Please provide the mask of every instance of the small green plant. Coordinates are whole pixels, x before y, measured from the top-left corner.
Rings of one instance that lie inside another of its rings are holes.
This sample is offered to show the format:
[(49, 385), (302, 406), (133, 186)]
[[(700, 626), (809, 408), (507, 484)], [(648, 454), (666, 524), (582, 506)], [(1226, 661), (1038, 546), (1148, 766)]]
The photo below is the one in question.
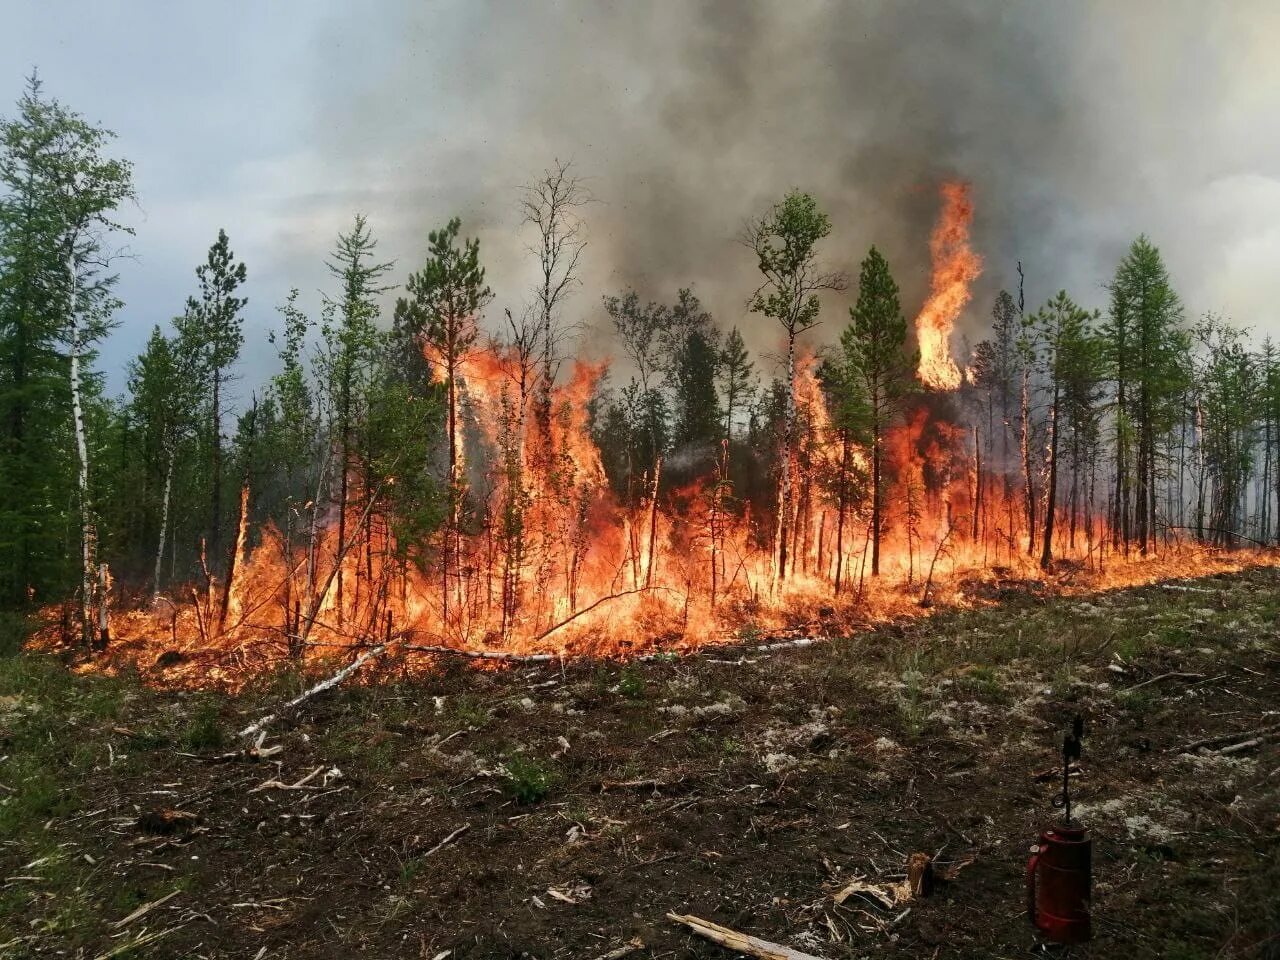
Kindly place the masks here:
[(1179, 626), (1165, 626), (1160, 629), (1157, 636), (1158, 644), (1182, 648), (1188, 646), (1193, 642), (1194, 638), (1188, 630)]
[(897, 700), (898, 709), (905, 733), (912, 738), (918, 737), (923, 731), (928, 718), (929, 709), (925, 701), (922, 683), (924, 676), (920, 670), (918, 654), (912, 653), (906, 662), (908, 667), (900, 673), (904, 686), (899, 692)]
[(966, 671), (957, 681), (957, 687), (980, 700), (989, 703), (1001, 703), (1008, 701), (1008, 694), (1004, 687), (999, 674), (992, 668), (987, 666), (976, 666)]
[(462, 694), (453, 699), (450, 710), (451, 715), (455, 721), (463, 726), (477, 728), (483, 727), (489, 720), (491, 715), (490, 711), (478, 697), (468, 694)]
[(1064, 701), (1074, 701), (1077, 697), (1078, 678), (1071, 660), (1060, 665), (1056, 671), (1050, 685), (1050, 694), (1055, 700)]
[(555, 782), (554, 771), (535, 759), (517, 754), (505, 763), (506, 789), (509, 796), (519, 805), (530, 805), (540, 802), (548, 796)]
[(643, 673), (634, 666), (628, 665), (621, 673), (617, 686), (618, 692), (628, 699), (642, 699), (645, 693), (646, 683)]
[(1119, 706), (1128, 712), (1134, 714), (1146, 714), (1152, 711), (1159, 704), (1159, 698), (1151, 689), (1121, 690), (1116, 696), (1116, 701)]
[(187, 748), (194, 751), (222, 748), (226, 741), (225, 734), (219, 722), (217, 704), (210, 700), (202, 700), (197, 706), (188, 725), (184, 731), (182, 739)]

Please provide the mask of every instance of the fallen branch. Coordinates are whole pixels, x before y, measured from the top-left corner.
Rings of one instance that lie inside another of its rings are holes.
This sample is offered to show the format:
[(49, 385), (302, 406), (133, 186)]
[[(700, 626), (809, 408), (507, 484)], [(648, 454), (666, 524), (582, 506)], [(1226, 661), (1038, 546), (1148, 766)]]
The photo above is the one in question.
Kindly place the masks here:
[(533, 638), (534, 642), (541, 641), (606, 602), (653, 590), (670, 588), (652, 587), (647, 584), (643, 587), (627, 590), (602, 596), (592, 603), (557, 623)]
[(815, 955), (801, 952), (751, 935), (744, 934), (694, 916), (668, 913), (667, 919), (687, 927), (697, 935), (734, 951), (764, 960), (823, 960)]
[(1267, 736), (1280, 731), (1280, 723), (1270, 726), (1207, 737), (1171, 749), (1166, 752), (1177, 753), (1187, 753), (1203, 747), (1214, 747), (1258, 736)]
[(765, 652), (783, 649), (802, 648), (825, 642), (828, 638), (808, 636), (784, 641), (777, 641), (749, 647), (749, 652)]
[(516, 654), (497, 651), (476, 651), (436, 645), (419, 645), (405, 644), (400, 648), (407, 651), (485, 660), (540, 663), (560, 660), (559, 654)]
[(301, 790), (313, 779), (325, 769), (325, 765), (322, 764), (297, 781), (291, 784), (287, 784), (277, 779), (268, 780), (251, 789), (250, 794), (256, 793), (266, 789)]
[(158, 899), (142, 905), (120, 920), (108, 924), (113, 929), (120, 929), (145, 915), (155, 908), (162, 905), (177, 896), (181, 891), (175, 890), (170, 893)]
[(602, 781), (599, 788), (601, 793), (605, 793), (610, 790), (627, 789), (636, 789), (640, 790), (651, 789), (656, 793), (660, 790), (683, 782), (683, 777), (672, 780), (663, 780), (652, 778), (623, 781)]
[(1188, 672), (1180, 672), (1175, 671), (1162, 674), (1124, 689), (1120, 692), (1128, 692), (1169, 679), (1184, 679), (1188, 680), (1197, 679), (1204, 679), (1204, 674)]
[(618, 960), (644, 948), (645, 945), (642, 939), (635, 937), (623, 945), (600, 956), (595, 960)]
[(1258, 747), (1270, 741), (1280, 738), (1280, 731), (1265, 734), (1212, 751), (1215, 756), (1226, 756)]
[(388, 645), (383, 643), (362, 654), (346, 666), (330, 677), (318, 683), (283, 705), (278, 711), (268, 714), (239, 732), (239, 737), (249, 737), (258, 734), (268, 725), (278, 719), (279, 714), (295, 707), (316, 695), (334, 687), (358, 670), (364, 663), (386, 651)]
[(422, 855), (422, 859), (428, 858), (470, 830), (470, 824), (468, 823), (453, 831)]
[(98, 955), (94, 960), (110, 960), (123, 954), (131, 952), (138, 948), (155, 942), (182, 928), (185, 923), (168, 929), (142, 933), (135, 939), (121, 943), (107, 952)]

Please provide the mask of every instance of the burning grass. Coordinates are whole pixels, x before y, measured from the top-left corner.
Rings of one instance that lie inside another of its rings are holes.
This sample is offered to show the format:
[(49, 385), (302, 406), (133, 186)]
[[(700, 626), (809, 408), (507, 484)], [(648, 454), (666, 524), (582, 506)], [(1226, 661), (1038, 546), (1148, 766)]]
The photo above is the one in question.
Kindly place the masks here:
[[(589, 658), (628, 660), (665, 654), (682, 655), (715, 648), (838, 637), (948, 611), (1058, 596), (1067, 597), (1280, 564), (1280, 553), (1273, 550), (1218, 551), (1186, 544), (1153, 557), (1114, 560), (1102, 571), (1081, 563), (1062, 563), (1049, 577), (1027, 560), (1016, 557), (1014, 565), (957, 568), (949, 563), (928, 582), (863, 581), (861, 592), (833, 599), (826, 584), (794, 579), (781, 600), (746, 598), (724, 603), (714, 617), (662, 591), (640, 591), (610, 600), (540, 642), (515, 647), (451, 644), (446, 639), (411, 627), (384, 634), (356, 634), (327, 621), (317, 623), (304, 647), (294, 643), (269, 601), (248, 591), (238, 601), (241, 611), (225, 630), (215, 633), (200, 621), (211, 619), (214, 598), (180, 607), (166, 601), (116, 614), (112, 619), (109, 649), (76, 665), (79, 671), (136, 674), (152, 686), (235, 691), (257, 678), (286, 670), (306, 677), (331, 672), (377, 642), (391, 641), (391, 651), (361, 670), (361, 678), (382, 682), (438, 671), (451, 654), (413, 648), (443, 646), (464, 655), (465, 661), (490, 667), (537, 656), (561, 661)], [(51, 651), (65, 649), (58, 625), (49, 618), (32, 640), (35, 648)]]

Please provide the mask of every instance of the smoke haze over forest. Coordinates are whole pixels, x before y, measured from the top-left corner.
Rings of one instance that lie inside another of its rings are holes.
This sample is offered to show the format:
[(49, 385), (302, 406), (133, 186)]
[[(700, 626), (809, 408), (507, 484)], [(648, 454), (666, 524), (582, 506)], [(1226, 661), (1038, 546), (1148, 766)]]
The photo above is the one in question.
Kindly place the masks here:
[[(105, 344), (102, 364), (113, 392), (153, 325), (177, 314), (196, 283), (192, 272), (221, 226), (249, 267), (247, 337), (277, 324), (274, 306), (296, 285), (315, 308), (326, 252), (357, 210), (366, 212), (399, 281), (422, 261), (426, 231), (459, 214), (465, 232), (477, 234), (497, 299), (488, 316), (519, 309), (530, 280), (516, 206), (518, 187), (558, 157), (571, 159), (599, 202), (589, 208), (584, 282), (568, 313), (601, 330), (600, 296), (634, 285), (643, 298), (672, 300), (678, 287), (691, 284), (723, 326), (741, 323), (753, 349), (771, 349), (776, 332), (743, 306), (756, 281), (755, 263), (736, 238), (744, 221), (795, 186), (812, 192), (836, 225), (823, 250), (830, 265), (852, 271), (873, 241), (885, 252), (904, 291), (906, 312), (918, 310), (928, 279), (928, 235), (943, 178), (970, 180), (976, 209), (972, 241), (987, 263), (961, 328), (984, 332), (993, 292), (1016, 281), (1014, 260), (1026, 264), (1029, 308), (1064, 286), (1086, 306), (1105, 306), (1103, 285), (1133, 236), (1146, 231), (1161, 248), (1191, 315), (1214, 310), (1265, 333), (1280, 333), (1273, 306), (1280, 296), (1280, 181), (1273, 119), (1280, 107), (1280, 65), (1271, 52), (1280, 33), (1280, 10), (1262, 1), (1217, 6), (1211, 23), (1195, 3), (576, 3), (401, 3), (362, 6), (307, 2), (201, 8), (155, 3), (144, 17), (136, 4), (14, 4), (0, 50), (12, 102), (33, 65), (52, 94), (120, 135), (116, 152), (136, 162), (135, 262), (121, 262), (122, 329)], [(259, 349), (242, 361), (243, 393), (270, 369)], [(843, 324), (843, 306), (833, 297), (820, 337)]]

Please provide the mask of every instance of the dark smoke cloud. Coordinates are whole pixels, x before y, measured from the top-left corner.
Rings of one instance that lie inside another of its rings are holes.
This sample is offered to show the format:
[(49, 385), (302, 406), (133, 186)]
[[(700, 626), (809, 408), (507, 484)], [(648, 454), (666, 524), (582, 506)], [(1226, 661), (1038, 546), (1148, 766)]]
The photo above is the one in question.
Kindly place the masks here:
[[(794, 186), (813, 192), (836, 225), (823, 251), (829, 263), (852, 273), (873, 241), (889, 256), (912, 316), (928, 290), (928, 233), (938, 208), (937, 186), (946, 177), (971, 181), (976, 208), (974, 243), (987, 265), (961, 329), (980, 337), (996, 289), (1016, 283), (1015, 261), (1025, 261), (1031, 308), (1062, 286), (1091, 307), (1105, 305), (1102, 285), (1130, 239), (1145, 230), (1164, 248), (1193, 312), (1216, 308), (1265, 328), (1275, 283), (1250, 268), (1280, 254), (1280, 235), (1260, 210), (1280, 213), (1274, 154), (1245, 137), (1274, 137), (1258, 123), (1278, 98), (1265, 38), (1276, 38), (1277, 13), (1262, 3), (1210, 8), (1188, 3), (788, 2), (434, 3), (406, 0), (362, 24), (332, 22), (318, 37), (317, 149), (336, 192), (314, 195), (315, 221), (341, 225), (336, 205), (367, 210), (403, 269), (418, 264), (427, 230), (456, 213), (480, 239), (500, 308), (518, 307), (531, 279), (515, 206), (517, 189), (556, 157), (571, 158), (599, 201), (588, 211), (590, 247), (571, 315), (602, 331), (601, 295), (634, 285), (644, 298), (671, 299), (680, 285), (692, 285), (724, 327), (740, 323), (755, 349), (773, 348), (776, 332), (743, 306), (755, 283), (754, 263), (736, 239), (744, 222)], [(833, 297), (823, 314), (825, 339), (842, 325), (847, 298)], [(292, 246), (290, 256), (315, 258), (314, 240)], [(1244, 230), (1230, 226), (1231, 211), (1248, 211)]]

